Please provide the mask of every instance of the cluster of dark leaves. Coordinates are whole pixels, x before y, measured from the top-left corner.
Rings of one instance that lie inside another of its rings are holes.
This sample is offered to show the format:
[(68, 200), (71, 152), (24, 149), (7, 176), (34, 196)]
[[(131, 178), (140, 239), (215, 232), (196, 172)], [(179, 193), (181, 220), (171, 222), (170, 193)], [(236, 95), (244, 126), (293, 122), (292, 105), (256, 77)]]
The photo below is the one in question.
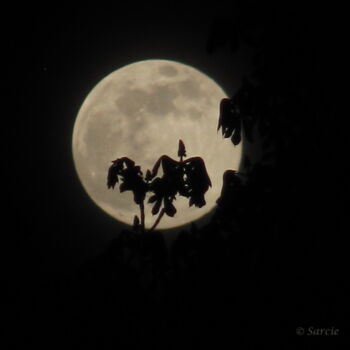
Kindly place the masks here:
[(151, 212), (154, 214), (158, 213), (160, 207), (163, 201), (166, 214), (170, 216), (174, 215), (176, 211), (172, 203), (177, 194), (184, 197), (189, 198), (189, 206), (194, 205), (199, 208), (203, 207), (206, 203), (204, 196), (206, 192), (211, 185), (211, 182), (205, 167), (203, 159), (199, 157), (195, 157), (189, 158), (183, 161), (176, 161), (167, 156), (161, 156), (153, 168), (152, 176), (156, 176), (160, 165), (162, 165), (163, 173), (162, 177), (158, 177), (153, 180), (150, 185), (151, 190), (154, 194), (149, 200), (150, 203), (155, 203)]
[[(212, 54), (226, 45), (230, 45), (233, 54), (248, 47), (252, 50), (251, 71), (249, 78), (244, 78), (241, 86), (233, 97), (221, 100), (218, 128), (225, 138), (231, 138), (233, 145), (241, 143), (242, 133), (249, 142), (253, 142), (253, 128), (264, 138), (263, 146), (265, 150), (273, 148), (273, 152), (270, 156), (279, 161), (284, 158), (288, 148), (295, 147), (300, 140), (314, 138), (316, 142), (320, 142), (320, 133), (315, 131), (316, 127), (323, 130), (326, 123), (317, 125), (315, 120), (321, 118), (327, 110), (328, 96), (332, 93), (321, 80), (320, 67), (328, 65), (324, 41), (329, 43), (330, 36), (325, 36), (322, 28), (316, 26), (311, 26), (306, 14), (301, 16), (281, 8), (280, 16), (276, 16), (277, 8), (260, 4), (250, 8), (243, 2), (237, 2), (236, 11), (225, 14), (213, 22), (212, 29), (207, 41), (207, 52)], [(240, 16), (235, 15), (238, 9)]]
[(143, 178), (143, 174), (139, 166), (135, 165), (134, 161), (126, 157), (122, 157), (112, 161), (112, 167), (111, 165), (108, 172), (107, 183), (107, 188), (114, 188), (115, 184), (119, 182), (119, 177), (122, 182), (119, 187), (120, 192), (128, 191), (132, 191), (134, 195), (134, 200), (137, 205), (144, 201), (146, 193), (148, 189), (147, 184)]
[[(203, 159), (199, 157), (194, 157), (183, 160), (186, 155), (186, 151), (184, 143), (181, 139), (179, 142), (178, 155), (181, 161), (177, 161), (165, 155), (161, 156), (155, 164), (152, 171), (147, 170), (145, 178), (139, 166), (135, 165), (135, 162), (126, 157), (116, 159), (113, 163), (108, 172), (107, 184), (108, 188), (113, 188), (117, 182), (121, 181), (120, 188), (120, 192), (128, 191), (132, 191), (134, 195), (134, 202), (139, 205), (144, 201), (147, 192), (152, 193), (148, 201), (153, 205), (151, 214), (155, 215), (159, 213), (161, 209), (166, 214), (171, 217), (175, 215), (176, 209), (173, 203), (177, 195), (183, 196), (189, 199), (189, 206), (195, 205), (200, 208), (206, 204), (204, 196), (211, 184)], [(160, 166), (162, 169), (162, 175), (157, 177)], [(137, 226), (137, 217), (135, 219)]]
[(242, 86), (235, 96), (231, 98), (225, 98), (220, 101), (220, 111), (218, 125), (218, 131), (221, 127), (222, 135), (226, 138), (231, 137), (231, 140), (234, 145), (238, 145), (241, 141), (242, 125), (243, 127), (244, 133), (248, 141), (253, 142), (253, 133), (252, 135), (253, 128), (257, 120), (257, 111), (264, 110), (265, 99), (260, 95), (258, 90), (249, 81), (245, 79)]
[[(218, 201), (218, 220), (228, 228), (237, 227), (248, 236), (255, 235), (257, 239), (268, 241), (275, 234), (287, 240), (291, 235), (311, 240), (312, 232), (317, 232), (318, 238), (326, 231), (319, 223), (320, 212), (325, 214), (322, 218), (327, 218), (329, 227), (334, 227), (330, 216), (339, 214), (340, 200), (336, 210), (320, 202), (319, 188), (322, 188), (323, 198), (325, 190), (332, 199), (342, 174), (341, 170), (344, 163), (340, 146), (330, 146), (338, 143), (341, 127), (335, 132), (335, 128), (329, 125), (343, 126), (335, 114), (337, 101), (337, 76), (334, 72), (336, 64), (331, 65), (327, 62), (334, 53), (326, 49), (335, 37), (325, 35), (323, 26), (317, 26), (312, 21), (287, 15), (281, 15), (273, 21), (268, 21), (271, 14), (267, 13), (259, 44), (255, 48), (252, 64), (252, 74), (242, 84), (233, 97), (221, 101), (218, 128), (226, 139), (230, 137), (234, 145), (240, 143), (242, 135), (249, 141), (261, 137), (262, 142), (252, 146), (252, 162), (260, 158), (263, 164), (266, 159), (271, 167), (258, 166), (251, 163), (247, 156), (243, 158), (242, 167), (245, 172), (245, 176), (229, 171), (224, 176), (224, 185), (221, 196)], [(328, 175), (327, 186), (319, 173), (319, 167), (327, 153), (338, 165), (337, 170)], [(235, 38), (238, 33), (231, 29), (231, 34), (221, 32), (227, 43), (227, 38)], [(214, 49), (218, 48), (224, 40), (219, 38)], [(239, 30), (239, 22), (234, 24)], [(294, 259), (291, 253), (289, 258)]]
[[(252, 227), (258, 222), (261, 224), (270, 218), (269, 211), (273, 210), (278, 211), (278, 204), (285, 193), (281, 185), (280, 189), (277, 185), (279, 175), (271, 165), (264, 165), (261, 163), (257, 163), (251, 166), (248, 175), (232, 170), (225, 171), (223, 178), (223, 185), (220, 196), (217, 201), (218, 207), (216, 215), (219, 217), (222, 224), (229, 227), (230, 223), (234, 220), (241, 226), (245, 228)], [(250, 219), (253, 217), (255, 218), (254, 222)], [(261, 213), (265, 213), (263, 216)]]
[(252, 143), (254, 142), (253, 129), (257, 125), (260, 136), (270, 138), (275, 136), (273, 133), (275, 124), (281, 129), (282, 123), (286, 124), (286, 116), (284, 111), (293, 110), (292, 107), (285, 97), (270, 91), (264, 86), (260, 84), (254, 84), (246, 78), (242, 81), (242, 85), (235, 95), (231, 98), (225, 98), (220, 101), (220, 111), (218, 125), (218, 131), (221, 128), (222, 135), (226, 138), (231, 137), (232, 144), (237, 145), (241, 142), (243, 130), (246, 139)]

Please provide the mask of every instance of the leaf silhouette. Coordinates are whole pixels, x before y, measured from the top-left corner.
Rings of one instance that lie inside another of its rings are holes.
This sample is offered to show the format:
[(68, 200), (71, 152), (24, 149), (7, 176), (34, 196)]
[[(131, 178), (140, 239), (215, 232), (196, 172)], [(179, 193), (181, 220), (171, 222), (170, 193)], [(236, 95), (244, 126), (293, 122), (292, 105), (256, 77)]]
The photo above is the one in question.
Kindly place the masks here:
[(150, 170), (147, 170), (145, 179), (147, 183), (148, 182), (151, 181), (153, 178), (152, 174)]
[[(186, 148), (184, 143), (180, 138), (178, 146), (178, 155), (181, 161), (177, 161), (166, 155), (161, 156), (154, 165), (152, 171), (147, 169), (145, 179), (139, 166), (135, 165), (135, 162), (126, 157), (119, 158), (113, 161), (108, 171), (107, 182), (108, 188), (114, 188), (117, 182), (121, 182), (119, 188), (119, 192), (132, 191), (134, 195), (134, 202), (140, 206), (140, 220), (138, 216), (135, 216), (133, 226), (136, 231), (141, 227), (141, 232), (144, 232), (145, 215), (144, 206), (145, 197), (147, 192), (152, 193), (147, 202), (152, 204), (152, 214), (155, 215), (159, 214), (155, 222), (150, 230), (151, 232), (157, 226), (164, 214), (172, 218), (177, 211), (173, 203), (177, 195), (183, 196), (189, 199), (189, 206), (203, 207), (206, 203), (204, 196), (209, 187), (211, 187), (211, 181), (206, 170), (203, 159), (199, 157), (194, 157), (184, 160), (183, 157), (186, 157)], [(160, 167), (162, 170), (162, 175), (157, 177)]]
[(220, 103), (220, 111), (217, 131), (221, 128), (222, 134), (225, 138), (231, 137), (231, 139), (234, 145), (238, 145), (241, 140), (241, 122), (240, 117), (236, 110), (235, 111), (235, 106), (232, 100), (228, 98), (223, 98)]
[(266, 110), (265, 106), (266, 102), (263, 93), (259, 88), (255, 88), (247, 79), (243, 79), (242, 87), (238, 91), (236, 95), (232, 98), (223, 98), (220, 103), (220, 108), (218, 126), (217, 131), (221, 128), (222, 134), (225, 138), (231, 137), (231, 140), (234, 145), (238, 145), (241, 141), (242, 127), (246, 138), (249, 142), (254, 142), (253, 131), (254, 126), (260, 115), (257, 111), (261, 113)]
[(152, 209), (152, 214), (154, 215), (158, 214), (159, 211), (162, 203), (162, 198), (159, 198), (155, 203)]
[(120, 192), (128, 191), (132, 191), (134, 195), (134, 200), (137, 205), (144, 201), (146, 192), (147, 192), (148, 188), (147, 184), (142, 177), (142, 173), (139, 166), (135, 166), (135, 162), (130, 159), (126, 157), (123, 157), (112, 161), (112, 165), (109, 169), (107, 179), (107, 188), (114, 188), (115, 184), (119, 181), (118, 177), (120, 176), (122, 182), (119, 187)]
[(241, 123), (239, 122), (237, 122), (237, 124), (234, 129), (231, 139), (231, 140), (234, 145), (238, 145), (241, 141)]
[(232, 121), (230, 120), (233, 113), (233, 105), (231, 99), (227, 98), (225, 98), (221, 100), (220, 105), (220, 111), (218, 125), (217, 130), (219, 131), (221, 127), (222, 131), (222, 135), (226, 138), (230, 136), (233, 131), (233, 127), (231, 127)]
[(164, 155), (159, 158), (154, 167), (152, 171), (152, 176), (154, 177), (157, 175), (160, 165), (162, 165), (163, 174), (162, 178), (161, 178), (164, 182), (162, 190), (168, 193), (169, 195), (174, 196), (179, 188), (184, 187), (183, 170), (180, 162), (177, 161), (168, 156)]
[(156, 178), (151, 184), (150, 186), (150, 190), (154, 192), (154, 195), (149, 198), (148, 203), (154, 203), (152, 210), (152, 214), (155, 215), (159, 212), (162, 202), (164, 195), (165, 190), (164, 190), (162, 181), (160, 178)]
[(186, 151), (185, 146), (182, 140), (179, 140), (178, 155), (182, 160), (182, 157), (186, 157)]
[(223, 176), (223, 188), (222, 186), (221, 194), (217, 201), (217, 204), (221, 207), (226, 207), (234, 201), (238, 200), (237, 199), (237, 194), (242, 188), (242, 181), (238, 176), (236, 171), (234, 170), (226, 170)]
[(134, 217), (133, 225), (133, 229), (136, 230), (139, 228), (140, 224), (140, 220), (138, 216), (136, 214)]
[(175, 207), (172, 203), (172, 200), (165, 198), (164, 201), (164, 208), (165, 212), (168, 216), (173, 217), (176, 213), (177, 211)]
[[(201, 157), (193, 157), (179, 162), (167, 156), (162, 156), (156, 163), (151, 174), (155, 177), (161, 165), (163, 170), (163, 177), (157, 178), (150, 184), (150, 188), (155, 194), (149, 199), (149, 203), (155, 203), (151, 213), (158, 213), (163, 203), (165, 212), (168, 216), (172, 216), (177, 212), (172, 203), (177, 194), (189, 198), (189, 206), (194, 205), (199, 208), (203, 207), (206, 203), (204, 196), (209, 187), (212, 185), (203, 160)], [(179, 149), (178, 156), (185, 155), (185, 145), (181, 139), (179, 142)]]
[(113, 165), (109, 168), (107, 179), (107, 185), (108, 189), (111, 188), (113, 188), (114, 190), (115, 185), (118, 181), (118, 177), (119, 171), (118, 164), (117, 166), (116, 161), (112, 161)]
[(177, 185), (178, 179), (175, 178), (175, 171), (172, 171), (170, 174), (165, 171), (162, 178), (158, 177), (154, 179), (150, 185), (150, 190), (155, 194), (149, 198), (149, 203), (154, 203), (152, 210), (152, 214), (155, 215), (159, 212), (161, 205), (164, 204), (165, 212), (168, 216), (173, 216), (176, 212), (175, 208), (172, 207), (171, 203), (175, 198), (177, 191)]
[(201, 157), (193, 157), (188, 159), (184, 162), (185, 184), (187, 194), (190, 199), (189, 202), (189, 206), (195, 205), (200, 208), (204, 206), (206, 203), (204, 196), (206, 192), (212, 185), (203, 160)]

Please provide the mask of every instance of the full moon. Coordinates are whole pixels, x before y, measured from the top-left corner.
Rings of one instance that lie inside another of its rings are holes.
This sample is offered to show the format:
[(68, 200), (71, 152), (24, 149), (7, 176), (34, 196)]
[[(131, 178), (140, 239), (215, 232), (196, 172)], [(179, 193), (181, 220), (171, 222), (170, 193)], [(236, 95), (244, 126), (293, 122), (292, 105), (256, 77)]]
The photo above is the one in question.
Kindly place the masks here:
[[(167, 155), (174, 159), (179, 160), (177, 155), (179, 138), (184, 141), (188, 157), (200, 156), (204, 161), (213, 186), (205, 194), (206, 204), (203, 208), (189, 207), (187, 198), (178, 196), (174, 202), (177, 212), (174, 217), (164, 216), (156, 229), (168, 229), (193, 222), (212, 211), (221, 192), (223, 172), (228, 169), (238, 169), (241, 158), (241, 145), (234, 147), (228, 139), (223, 139), (217, 128), (220, 101), (227, 96), (220, 86), (212, 79), (200, 71), (190, 66), (170, 60), (144, 60), (124, 66), (108, 75), (95, 86), (83, 102), (77, 116), (74, 126), (72, 142), (73, 159), (80, 180), (89, 197), (103, 210), (119, 221), (131, 225), (135, 214), (139, 215), (139, 209), (133, 200), (133, 194), (129, 191), (120, 193), (117, 185), (115, 189), (106, 189), (107, 173), (112, 160), (126, 156), (135, 161), (136, 165), (140, 165), (143, 173), (152, 168), (161, 155)], [(145, 205), (145, 226), (150, 229), (157, 216), (152, 216), (150, 203)]]

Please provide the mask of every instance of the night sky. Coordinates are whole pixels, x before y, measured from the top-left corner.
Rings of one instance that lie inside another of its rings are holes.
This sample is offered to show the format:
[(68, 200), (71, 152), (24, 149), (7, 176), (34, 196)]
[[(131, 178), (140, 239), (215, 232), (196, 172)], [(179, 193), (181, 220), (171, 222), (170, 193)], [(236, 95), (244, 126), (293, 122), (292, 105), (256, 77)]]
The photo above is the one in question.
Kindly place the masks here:
[[(280, 89), (292, 102), (295, 94), (303, 100), (299, 105), (291, 104), (290, 109), (296, 113), (291, 118), (287, 112), (286, 123), (277, 124), (277, 143), (284, 139), (290, 142), (282, 162), (272, 165), (281, 203), (267, 204), (265, 213), (286, 236), (282, 240), (264, 239), (260, 236), (238, 237), (237, 244), (256, 240), (256, 245), (272, 243), (267, 249), (282, 259), (302, 257), (293, 270), (292, 263), (285, 264), (298, 282), (297, 268), (316, 272), (313, 293), (297, 287), (300, 299), (303, 291), (309, 296), (316, 292), (322, 305), (336, 298), (344, 311), (347, 284), (344, 275), (347, 261), (345, 240), (348, 226), (345, 202), (349, 199), (346, 166), (344, 113), (339, 104), (343, 69), (341, 50), (343, 46), (338, 10), (296, 8), (285, 5), (280, 8), (257, 6), (250, 1), (231, 5), (207, 5), (203, 7), (173, 8), (164, 4), (164, 8), (128, 6), (87, 5), (83, 11), (76, 6), (24, 8), (8, 11), (11, 21), (5, 32), (9, 65), (3, 68), (10, 91), (10, 107), (4, 117), (5, 172), (3, 210), (6, 227), (2, 232), (3, 277), (9, 286), (8, 308), (11, 315), (22, 314), (24, 305), (32, 305), (32, 299), (45, 293), (47, 280), (59, 281), (73, 274), (79, 266), (105, 251), (123, 227), (94, 204), (81, 186), (73, 164), (71, 140), (75, 118), (85, 97), (100, 80), (113, 71), (127, 64), (149, 58), (171, 59), (193, 66), (215, 79), (231, 97), (237, 92), (243, 81), (253, 70), (253, 56), (263, 48), (267, 64), (261, 71), (272, 90)], [(329, 322), (325, 315), (318, 325), (343, 327), (334, 309)], [(296, 320), (293, 325), (309, 326), (311, 320)], [(305, 270), (299, 278), (313, 288)], [(16, 316), (12, 317), (16, 335), (22, 332), (16, 327)], [(208, 41), (213, 37), (217, 47), (208, 47)], [(238, 44), (233, 34), (238, 27)], [(260, 150), (252, 150), (250, 154), (261, 154)], [(320, 290), (327, 290), (322, 298)], [(306, 248), (298, 250), (303, 242)]]
[(227, 47), (210, 56), (205, 49), (214, 15), (222, 11), (217, 8), (211, 9), (205, 8), (182, 13), (182, 10), (146, 11), (125, 7), (113, 10), (98, 7), (81, 10), (64, 8), (23, 12), (16, 29), (11, 34), (11, 43), (16, 54), (13, 64), (15, 74), (13, 90), (18, 116), (10, 120), (10, 136), (15, 142), (8, 143), (10, 159), (11, 200), (14, 208), (16, 232), (24, 236), (26, 241), (20, 240), (22, 249), (27, 250), (29, 246), (36, 251), (36, 256), (44, 254), (46, 268), (52, 264), (59, 269), (65, 265), (69, 266), (87, 255), (93, 254), (120, 230), (116, 222), (92, 203), (81, 186), (74, 168), (71, 150), (71, 139), (75, 118), (85, 97), (100, 80), (113, 71), (127, 64), (145, 59), (154, 58), (177, 60), (201, 70), (216, 80), (230, 96), (238, 88), (242, 75), (249, 70), (249, 63), (241, 57), (249, 56), (249, 50), (242, 50), (243, 54), (233, 55)]

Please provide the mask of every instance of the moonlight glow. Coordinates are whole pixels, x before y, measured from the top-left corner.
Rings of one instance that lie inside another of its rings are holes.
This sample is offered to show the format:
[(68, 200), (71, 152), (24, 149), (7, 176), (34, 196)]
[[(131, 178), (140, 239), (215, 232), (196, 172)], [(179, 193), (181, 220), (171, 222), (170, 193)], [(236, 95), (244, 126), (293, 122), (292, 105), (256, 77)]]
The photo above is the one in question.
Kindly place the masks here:
[[(203, 158), (213, 185), (205, 195), (207, 205), (201, 208), (188, 207), (188, 198), (178, 197), (174, 204), (178, 210), (174, 218), (164, 216), (158, 227), (160, 229), (175, 227), (195, 220), (212, 210), (221, 191), (223, 172), (228, 169), (238, 169), (241, 157), (241, 145), (233, 147), (231, 141), (223, 139), (217, 131), (219, 104), (222, 98), (227, 97), (223, 90), (210, 78), (201, 72), (189, 66), (177, 62), (165, 60), (147, 60), (131, 64), (116, 70), (98, 83), (87, 96), (80, 109), (74, 126), (72, 146), (76, 169), (83, 186), (93, 201), (106, 212), (118, 220), (128, 224), (132, 223), (134, 215), (138, 213), (138, 208), (133, 201), (131, 192), (119, 193), (118, 186), (113, 190), (108, 190), (106, 184), (107, 172), (112, 160), (125, 156), (134, 160), (144, 173), (153, 166), (160, 156), (165, 154), (177, 160), (178, 139), (182, 139), (185, 143), (188, 157), (199, 156)], [(156, 218), (151, 215), (151, 205), (146, 205), (146, 227), (150, 227)]]

